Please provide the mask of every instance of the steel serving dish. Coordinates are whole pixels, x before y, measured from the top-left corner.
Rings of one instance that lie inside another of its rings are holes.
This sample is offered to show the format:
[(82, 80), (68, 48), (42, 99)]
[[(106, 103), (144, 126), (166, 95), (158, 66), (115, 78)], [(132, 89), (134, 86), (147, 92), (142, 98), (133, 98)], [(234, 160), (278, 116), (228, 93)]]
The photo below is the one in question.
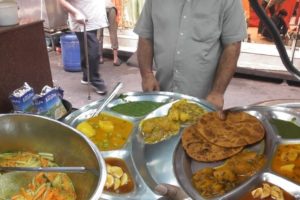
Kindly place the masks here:
[(54, 154), (55, 162), (60, 166), (84, 166), (89, 169), (93, 169), (94, 173), (89, 172), (85, 173), (68, 173), (73, 183), (79, 200), (98, 200), (102, 193), (106, 178), (106, 174), (105, 163), (100, 153), (95, 145), (84, 135), (75, 129), (61, 122), (45, 117), (35, 115), (23, 114), (4, 114), (0, 116), (0, 152), (15, 151), (22, 151), (45, 152)]
[[(296, 124), (300, 125), (300, 114), (295, 111), (295, 110), (283, 107), (253, 106), (246, 106), (234, 109), (235, 110), (244, 111), (258, 118), (262, 123), (266, 131), (266, 136), (263, 141), (248, 148), (257, 152), (262, 153), (267, 157), (267, 161), (264, 167), (255, 175), (241, 185), (224, 195), (211, 199), (218, 200), (228, 200), (239, 199), (244, 195), (264, 180), (280, 187), (289, 193), (297, 199), (300, 199), (300, 185), (287, 179), (287, 178), (281, 176), (272, 171), (271, 164), (277, 148), (279, 144), (294, 143), (300, 144), (300, 132), (299, 135), (299, 139), (284, 139), (280, 137), (275, 126), (270, 123), (270, 119), (279, 119), (287, 121), (293, 120)], [(180, 185), (187, 194), (193, 199), (197, 199), (201, 200), (203, 199), (192, 185), (191, 180), (192, 174), (196, 172), (199, 169), (206, 167), (213, 167), (218, 166), (224, 163), (224, 161), (209, 163), (198, 162), (189, 158), (182, 147), (181, 142), (179, 142), (175, 150), (173, 160), (175, 173)]]
[(300, 99), (273, 99), (275, 100), (271, 100), (259, 102), (254, 104), (254, 105), (265, 106), (274, 106), (279, 107), (277, 106), (288, 108), (290, 108), (298, 112), (300, 111)]
[[(154, 191), (154, 187), (159, 183), (167, 183), (175, 185), (179, 185), (174, 174), (172, 157), (173, 157), (173, 153), (180, 139), (180, 133), (167, 140), (154, 144), (145, 144), (139, 131), (139, 122), (148, 116), (138, 117), (132, 117), (123, 115), (110, 110), (111, 107), (118, 104), (135, 101), (144, 101), (163, 102), (168, 103), (173, 102), (179, 99), (185, 98), (198, 104), (208, 111), (212, 111), (213, 107), (205, 101), (190, 96), (169, 92), (152, 92), (146, 93), (138, 92), (122, 93), (109, 103), (103, 112), (105, 112), (129, 121), (135, 125), (133, 131), (127, 142), (122, 149), (110, 151), (102, 151), (101, 153), (104, 158), (110, 157), (119, 158), (124, 160), (135, 182), (135, 188), (131, 193), (123, 194), (115, 194), (104, 192), (100, 199), (106, 199), (119, 200), (123, 199), (150, 200), (161, 198)], [(99, 100), (87, 105), (72, 113), (65, 118), (64, 122), (74, 127), (81, 122), (89, 118), (94, 111), (105, 101), (103, 100)], [(154, 111), (157, 115), (160, 115), (167, 112), (168, 106), (162, 107), (163, 109), (159, 108)]]

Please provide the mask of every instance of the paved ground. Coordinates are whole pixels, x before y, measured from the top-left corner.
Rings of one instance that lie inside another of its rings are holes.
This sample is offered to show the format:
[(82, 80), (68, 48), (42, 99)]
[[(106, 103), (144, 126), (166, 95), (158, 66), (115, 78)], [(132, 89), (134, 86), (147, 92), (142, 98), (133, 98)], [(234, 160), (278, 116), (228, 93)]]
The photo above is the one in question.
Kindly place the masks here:
[[(231, 82), (225, 94), (225, 108), (236, 106), (240, 106), (252, 104), (258, 102), (279, 99), (300, 99), (300, 86), (291, 86), (284, 82), (279, 83), (271, 82), (264, 80), (256, 80), (236, 76)], [(61, 55), (54, 52), (49, 52), (49, 56), (53, 80), (55, 84), (62, 87), (65, 92), (65, 99), (71, 102), (74, 108), (79, 108), (94, 101), (101, 99), (106, 97), (97, 94), (91, 89), (91, 100), (88, 100), (88, 87), (80, 84), (81, 72), (66, 72), (63, 67), (61, 59)], [(120, 80), (124, 85), (120, 92), (128, 92), (141, 91), (139, 70), (135, 67), (129, 66), (124, 62), (119, 68), (112, 65), (112, 60), (109, 58), (105, 58), (105, 63), (101, 67), (100, 72), (103, 78), (106, 82), (110, 91)]]

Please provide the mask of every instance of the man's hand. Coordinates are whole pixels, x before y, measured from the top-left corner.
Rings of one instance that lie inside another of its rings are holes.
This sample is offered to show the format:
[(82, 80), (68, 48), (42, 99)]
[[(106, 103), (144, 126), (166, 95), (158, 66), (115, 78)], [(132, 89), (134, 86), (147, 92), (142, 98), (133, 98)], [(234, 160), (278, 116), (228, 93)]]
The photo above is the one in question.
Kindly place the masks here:
[(224, 95), (219, 93), (211, 92), (206, 98), (206, 100), (210, 103), (215, 106), (218, 112), (220, 119), (225, 119), (226, 116), (225, 115), (223, 112), (224, 100)]
[(75, 19), (77, 23), (84, 24), (86, 23), (86, 18), (81, 12), (77, 11), (74, 16)]
[(190, 199), (184, 192), (181, 188), (172, 185), (166, 184), (160, 184), (155, 187), (155, 192), (158, 194), (163, 196), (164, 197), (159, 199), (177, 200), (186, 200)]
[(156, 79), (153, 73), (147, 73), (147, 74), (142, 76), (142, 88), (144, 92), (157, 91), (159, 91), (160, 90), (158, 81)]

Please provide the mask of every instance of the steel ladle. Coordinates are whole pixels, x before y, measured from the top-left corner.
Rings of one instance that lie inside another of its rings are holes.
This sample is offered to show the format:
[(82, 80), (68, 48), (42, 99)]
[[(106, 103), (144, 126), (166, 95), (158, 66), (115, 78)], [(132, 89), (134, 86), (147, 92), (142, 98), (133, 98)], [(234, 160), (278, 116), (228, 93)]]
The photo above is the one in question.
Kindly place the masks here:
[(91, 118), (92, 117), (99, 115), (99, 114), (106, 106), (116, 95), (123, 85), (123, 83), (119, 82), (117, 84), (106, 99), (97, 110), (93, 113), (92, 114)]
[(15, 171), (32, 172), (56, 172), (73, 173), (83, 173), (88, 172), (93, 170), (86, 169), (85, 167), (80, 166), (78, 167), (0, 167), (0, 172), (8, 172)]

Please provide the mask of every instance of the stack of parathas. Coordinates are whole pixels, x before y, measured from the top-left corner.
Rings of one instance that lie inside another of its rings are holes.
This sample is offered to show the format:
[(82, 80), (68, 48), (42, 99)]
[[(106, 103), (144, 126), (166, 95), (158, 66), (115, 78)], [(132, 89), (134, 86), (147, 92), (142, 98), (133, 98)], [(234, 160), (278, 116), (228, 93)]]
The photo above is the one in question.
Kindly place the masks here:
[(218, 116), (217, 112), (211, 112), (203, 115), (197, 123), (185, 129), (182, 136), (182, 143), (183, 147), (189, 156), (195, 160), (205, 162), (211, 162), (225, 159), (234, 155), (241, 151), (244, 147), (244, 146), (256, 143), (264, 138), (265, 132), (264, 128), (259, 120), (253, 116), (244, 112), (228, 112), (225, 120), (221, 120)]

